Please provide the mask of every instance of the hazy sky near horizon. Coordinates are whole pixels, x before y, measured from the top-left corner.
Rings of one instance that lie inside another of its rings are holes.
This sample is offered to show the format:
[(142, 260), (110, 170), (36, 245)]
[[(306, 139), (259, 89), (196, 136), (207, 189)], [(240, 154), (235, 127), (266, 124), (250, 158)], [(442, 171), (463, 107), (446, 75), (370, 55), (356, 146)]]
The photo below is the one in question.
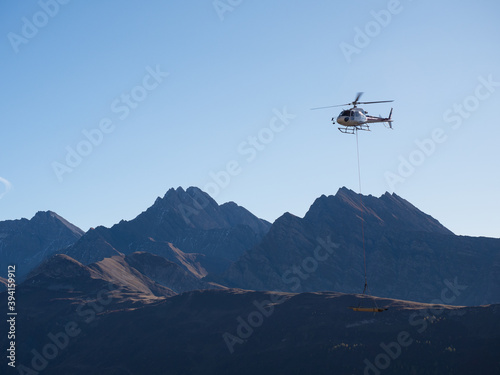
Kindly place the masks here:
[(52, 210), (83, 229), (134, 218), (172, 187), (199, 186), (220, 202), (233, 201), (271, 222), (287, 211), (302, 217), (318, 196), (335, 194), (342, 185), (358, 192), (356, 136), (341, 134), (331, 122), (343, 108), (310, 111), (312, 107), (349, 103), (360, 90), (364, 101), (396, 100), (392, 103), (361, 106), (372, 115), (387, 115), (393, 106), (394, 130), (387, 129), (381, 124), (372, 126), (372, 131), (359, 133), (363, 193), (378, 196), (387, 191), (397, 193), (459, 235), (500, 237), (499, 109), (500, 93), (500, 3), (492, 0), (435, 2), (418, 0), (355, 2), (351, 1), (299, 0), (250, 1), (242, 0), (89, 2), (44, 0), (0, 3), (0, 59), (2, 130), (0, 141), (0, 220), (30, 218), (39, 210)]

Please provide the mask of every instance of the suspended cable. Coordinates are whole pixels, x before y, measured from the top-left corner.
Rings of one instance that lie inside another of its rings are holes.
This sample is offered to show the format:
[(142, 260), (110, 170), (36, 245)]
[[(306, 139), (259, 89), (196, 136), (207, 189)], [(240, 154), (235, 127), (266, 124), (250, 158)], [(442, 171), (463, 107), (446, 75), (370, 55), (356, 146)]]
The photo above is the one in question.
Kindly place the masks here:
[[(365, 210), (363, 205), (362, 196), (361, 174), (360, 163), (359, 149), (358, 132), (356, 128), (356, 140), (357, 158), (358, 172), (359, 194), (359, 198), (361, 213), (361, 229), (362, 235), (363, 253), (364, 275), (364, 284), (363, 295), (369, 292), (367, 280), (366, 252), (365, 236), (364, 231), (364, 212)], [(373, 298), (375, 308), (371, 308), (361, 307), (361, 301), (359, 302), (357, 307), (349, 307), (355, 311), (376, 312), (381, 312), (387, 310), (387, 308), (378, 308), (376, 301)]]
[(364, 231), (364, 209), (362, 199), (361, 173), (360, 166), (359, 145), (358, 136), (358, 132), (356, 129), (356, 141), (357, 155), (358, 175), (359, 191), (359, 195), (361, 214), (361, 223), (362, 237), (363, 251), (364, 273), (364, 285), (363, 294), (365, 294), (367, 287), (367, 279), (366, 256), (366, 249)]

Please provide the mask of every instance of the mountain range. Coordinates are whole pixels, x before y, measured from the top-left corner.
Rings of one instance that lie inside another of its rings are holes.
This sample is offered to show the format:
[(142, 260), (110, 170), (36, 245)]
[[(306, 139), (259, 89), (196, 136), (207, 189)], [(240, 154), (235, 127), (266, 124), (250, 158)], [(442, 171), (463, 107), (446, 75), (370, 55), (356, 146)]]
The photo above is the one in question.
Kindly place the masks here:
[(256, 290), (265, 290), (293, 292), (334, 291), (349, 293), (360, 293), (364, 288), (363, 252), (365, 246), (368, 288), (374, 295), (429, 303), (441, 297), (442, 290), (452, 283), (461, 286), (463, 292), (446, 302), (458, 305), (478, 305), (500, 302), (500, 239), (456, 236), (436, 220), (422, 212), (398, 195), (386, 193), (379, 198), (359, 195), (343, 187), (333, 196), (322, 196), (314, 202), (303, 219), (287, 213), (276, 220), (268, 233), (259, 244), (244, 254), (219, 278), (213, 278), (227, 286)]
[(343, 187), (333, 196), (322, 196), (315, 200), (303, 219), (286, 212), (271, 225), (233, 202), (218, 205), (209, 195), (194, 186), (186, 189), (169, 189), (163, 198), (157, 198), (152, 206), (132, 220), (120, 222), (110, 228), (100, 226), (85, 233), (53, 212), (39, 212), (30, 220), (25, 219), (0, 222), (0, 262), (4, 271), (8, 264), (17, 264), (17, 278), (21, 281), (41, 262), (56, 253), (65, 254), (83, 265), (89, 266), (108, 258), (126, 260), (134, 270), (177, 293), (202, 288), (226, 287), (265, 291), (300, 292), (331, 291), (347, 293), (361, 293), (364, 283), (364, 252), (366, 256), (368, 290), (373, 295), (428, 303), (441, 298), (441, 292), (450, 283), (461, 287), (462, 293), (444, 302), (456, 305), (478, 305), (500, 302), (500, 239), (479, 237), (457, 236), (436, 220), (397, 195), (386, 193), (380, 197), (363, 196)]
[(129, 254), (138, 250), (162, 256), (185, 267), (192, 262), (203, 277), (209, 272), (222, 272), (244, 252), (258, 243), (271, 226), (267, 221), (259, 219), (245, 209), (232, 202), (219, 205), (207, 194), (197, 188), (191, 187), (184, 191), (180, 186), (177, 190), (170, 189), (163, 198), (158, 198), (151, 207), (131, 221), (122, 221), (110, 228), (98, 227), (88, 232), (63, 252), (86, 265), (114, 255)]
[[(15, 296), (18, 308), (16, 339), (18, 373), (70, 374), (193, 374), (356, 373), (373, 374), (425, 373), (458, 374), (500, 372), (498, 353), (500, 345), (500, 239), (458, 236), (396, 194), (386, 193), (380, 197), (364, 196), (342, 187), (335, 195), (316, 198), (303, 219), (286, 212), (271, 225), (233, 202), (218, 204), (199, 188), (171, 189), (132, 221), (122, 221), (110, 228), (98, 227), (84, 232), (52, 212), (38, 212), (33, 218), (0, 222), (0, 263), (5, 271), (8, 264), (15, 264), (18, 283)], [(354, 311), (348, 307), (380, 307), (386, 310), (378, 314)], [(369, 294), (363, 294), (365, 253)], [(0, 350), (8, 349), (2, 340)]]

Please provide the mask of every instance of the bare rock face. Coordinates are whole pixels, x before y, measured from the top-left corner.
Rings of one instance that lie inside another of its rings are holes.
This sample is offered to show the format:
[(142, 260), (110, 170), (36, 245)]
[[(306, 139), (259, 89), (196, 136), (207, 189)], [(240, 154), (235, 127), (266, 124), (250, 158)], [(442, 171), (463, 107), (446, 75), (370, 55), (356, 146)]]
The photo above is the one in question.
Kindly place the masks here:
[(39, 212), (30, 220), (25, 219), (4, 221), (0, 222), (0, 275), (5, 276), (7, 269), (7, 265), (16, 265), (16, 278), (20, 282), (28, 273), (45, 259), (60, 250), (73, 244), (82, 236), (84, 232), (55, 213), (50, 211)]
[(152, 206), (131, 221), (122, 221), (110, 228), (98, 227), (84, 235), (78, 242), (63, 252), (87, 265), (112, 255), (121, 254), (130, 254), (136, 251), (145, 251), (169, 258), (165, 253), (169, 251), (160, 243), (169, 243), (184, 253), (194, 253), (202, 255), (198, 258), (208, 272), (222, 272), (243, 253), (258, 243), (270, 227), (270, 223), (256, 217), (245, 209), (231, 202), (220, 206), (207, 194), (197, 188), (191, 187), (184, 191), (181, 187), (177, 189), (170, 189), (163, 198), (158, 198)]
[(118, 255), (124, 255), (117, 250), (101, 235), (100, 231), (91, 228), (82, 238), (71, 246), (62, 250), (66, 254), (71, 257), (78, 260), (84, 264), (90, 264), (106, 258)]
[(131, 266), (147, 277), (161, 285), (167, 287), (176, 293), (181, 293), (192, 290), (211, 289), (220, 289), (221, 287), (206, 282), (197, 277), (191, 272), (189, 272), (177, 264), (166, 259), (160, 256), (145, 252), (136, 252), (125, 257), (125, 261)]
[(228, 286), (256, 290), (267, 290), (291, 292), (335, 291), (349, 293), (361, 293), (364, 285), (362, 219), (365, 242), (368, 284), (370, 292), (375, 295), (430, 303), (446, 295), (447, 303), (458, 305), (476, 305), (500, 302), (500, 239), (456, 236), (437, 221), (397, 195), (387, 193), (379, 198), (359, 195), (343, 187), (335, 196), (322, 196), (316, 200), (303, 219), (287, 213), (277, 219), (260, 244), (247, 252), (228, 269), (221, 279), (214, 276), (213, 280)]
[[(369, 233), (379, 232), (380, 230), (393, 232), (416, 231), (445, 234), (454, 234), (435, 219), (424, 213), (407, 201), (395, 194), (386, 193), (378, 198), (371, 195), (363, 196), (344, 187), (338, 190), (336, 196), (320, 196), (312, 205), (304, 218), (307, 221), (315, 223), (322, 221), (346, 231), (361, 231), (360, 222), (362, 216), (365, 222), (365, 230)], [(360, 209), (363, 204), (364, 210)]]

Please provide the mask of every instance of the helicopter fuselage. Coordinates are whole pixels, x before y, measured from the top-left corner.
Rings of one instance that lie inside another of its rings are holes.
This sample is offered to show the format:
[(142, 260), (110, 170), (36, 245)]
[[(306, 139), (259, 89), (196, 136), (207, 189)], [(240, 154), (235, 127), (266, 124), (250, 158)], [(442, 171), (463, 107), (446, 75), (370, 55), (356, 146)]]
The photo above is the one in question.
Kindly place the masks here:
[(338, 124), (345, 126), (358, 126), (366, 123), (367, 119), (366, 112), (361, 108), (354, 107), (348, 110), (345, 110), (340, 113), (336, 120)]

